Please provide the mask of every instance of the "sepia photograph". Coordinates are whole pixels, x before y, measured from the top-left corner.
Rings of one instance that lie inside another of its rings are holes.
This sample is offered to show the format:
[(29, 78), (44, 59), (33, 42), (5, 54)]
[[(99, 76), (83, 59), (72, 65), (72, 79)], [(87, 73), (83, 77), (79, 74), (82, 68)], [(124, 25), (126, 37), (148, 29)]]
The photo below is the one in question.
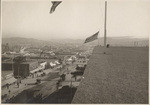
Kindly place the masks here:
[(1, 104), (149, 104), (149, 51), (150, 19), (150, 0), (1, 0), (1, 48)]

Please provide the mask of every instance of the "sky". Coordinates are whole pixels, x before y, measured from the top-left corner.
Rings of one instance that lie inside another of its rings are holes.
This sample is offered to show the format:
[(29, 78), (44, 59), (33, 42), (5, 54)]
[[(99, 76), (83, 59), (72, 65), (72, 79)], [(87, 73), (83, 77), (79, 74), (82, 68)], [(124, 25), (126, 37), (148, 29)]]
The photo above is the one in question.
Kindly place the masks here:
[[(105, 0), (63, 0), (61, 4), (57, 7), (55, 11), (51, 14), (49, 12), (52, 5), (51, 0), (2, 0), (2, 37), (20, 37), (40, 39), (44, 40), (57, 39), (63, 39), (67, 38), (72, 39), (84, 39), (92, 35), (100, 30), (99, 37), (104, 37), (104, 14)], [(146, 0), (107, 0), (107, 37), (123, 37), (125, 36), (137, 38), (148, 38), (150, 34), (150, 1)]]

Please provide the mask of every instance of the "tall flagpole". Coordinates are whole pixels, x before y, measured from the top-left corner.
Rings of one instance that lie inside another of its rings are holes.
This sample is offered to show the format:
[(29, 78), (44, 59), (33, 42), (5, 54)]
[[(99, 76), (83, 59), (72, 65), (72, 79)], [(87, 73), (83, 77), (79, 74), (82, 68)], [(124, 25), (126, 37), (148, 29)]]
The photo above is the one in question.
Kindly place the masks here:
[(104, 29), (104, 45), (106, 48), (106, 25), (107, 13), (107, 1), (105, 1), (105, 16)]

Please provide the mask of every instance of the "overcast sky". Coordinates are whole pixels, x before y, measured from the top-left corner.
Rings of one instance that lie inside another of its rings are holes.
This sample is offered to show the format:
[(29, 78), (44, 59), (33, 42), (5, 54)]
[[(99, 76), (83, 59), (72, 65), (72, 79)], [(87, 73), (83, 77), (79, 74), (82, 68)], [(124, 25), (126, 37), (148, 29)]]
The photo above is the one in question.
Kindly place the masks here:
[[(3, 37), (22, 37), (48, 40), (51, 39), (64, 38), (79, 39), (83, 39), (95, 33), (100, 30), (100, 34), (99, 37), (102, 37), (104, 32), (104, 0), (66, 0), (61, 3), (56, 9), (54, 13), (49, 14), (50, 9), (52, 5), (51, 0), (2, 0), (2, 33)], [(112, 37), (125, 36), (141, 38), (148, 38), (150, 34), (150, 2), (147, 0), (107, 0), (107, 36)]]

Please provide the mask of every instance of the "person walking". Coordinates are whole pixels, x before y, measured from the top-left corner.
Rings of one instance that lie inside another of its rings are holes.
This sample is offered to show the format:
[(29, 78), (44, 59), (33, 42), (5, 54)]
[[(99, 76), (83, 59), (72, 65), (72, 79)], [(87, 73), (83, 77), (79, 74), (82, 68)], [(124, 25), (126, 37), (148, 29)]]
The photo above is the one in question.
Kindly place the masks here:
[(8, 90), (10, 85), (8, 83), (7, 82), (6, 86)]
[(59, 90), (60, 80), (58, 80), (58, 82), (56, 84), (56, 89)]
[(17, 85), (19, 89), (19, 82), (17, 82)]
[(77, 78), (76, 75), (75, 73), (75, 75), (75, 82)]
[(11, 91), (9, 89), (8, 93), (10, 94)]

